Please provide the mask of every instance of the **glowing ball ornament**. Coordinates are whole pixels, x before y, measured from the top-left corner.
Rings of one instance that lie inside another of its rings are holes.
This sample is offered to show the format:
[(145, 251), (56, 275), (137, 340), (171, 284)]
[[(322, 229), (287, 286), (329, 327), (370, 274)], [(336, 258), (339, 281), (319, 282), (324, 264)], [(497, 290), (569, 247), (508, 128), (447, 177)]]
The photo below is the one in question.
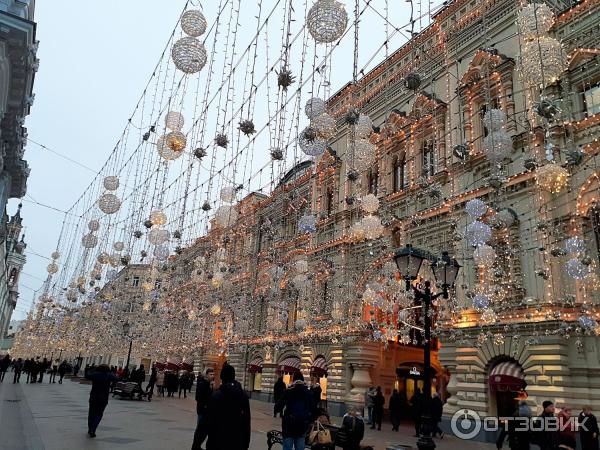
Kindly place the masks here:
[(88, 224), (88, 229), (93, 232), (93, 231), (97, 231), (100, 227), (100, 224), (98, 220), (91, 220)]
[(170, 239), (170, 234), (168, 230), (157, 228), (153, 228), (148, 234), (148, 240), (151, 244), (156, 245), (160, 245), (164, 243)]
[(103, 183), (104, 186), (106, 190), (110, 191), (114, 191), (118, 189), (120, 183), (119, 182), (119, 178), (115, 176), (108, 176), (104, 178)]
[(553, 12), (546, 3), (532, 3), (526, 5), (519, 10), (517, 14), (517, 19), (516, 21), (522, 40), (535, 40), (538, 36), (547, 34), (552, 26), (555, 20)]
[(377, 197), (373, 194), (368, 194), (361, 199), (361, 206), (362, 210), (370, 214), (376, 213), (380, 206), (380, 203)]
[(548, 36), (538, 36), (540, 37), (523, 43), (521, 53), (521, 70), (524, 81), (528, 86), (532, 87), (551, 84), (558, 80), (567, 67), (567, 56), (561, 43), (557, 40)]
[(584, 253), (586, 249), (586, 245), (584, 240), (580, 236), (575, 236), (570, 238), (565, 241), (565, 248), (567, 252), (572, 253)]
[(474, 261), (477, 266), (485, 268), (489, 268), (493, 265), (496, 258), (496, 254), (494, 249), (490, 246), (486, 244), (478, 245), (473, 254)]
[(53, 274), (57, 273), (59, 269), (58, 265), (53, 262), (48, 265), (46, 269), (48, 273), (52, 275)]
[(167, 217), (165, 213), (159, 210), (151, 211), (150, 218), (151, 221), (154, 226), (161, 226), (167, 223)]
[(485, 294), (479, 293), (480, 294), (476, 294), (473, 298), (473, 306), (477, 309), (483, 310), (489, 307), (491, 301), (489, 296)]
[(335, 136), (336, 130), (336, 121), (330, 114), (324, 113), (316, 117), (311, 120), (311, 127), (316, 131), (318, 139), (326, 140), (326, 141), (331, 139)]
[(359, 172), (363, 172), (370, 168), (375, 162), (376, 158), (376, 146), (367, 140), (365, 139), (357, 139), (354, 143), (354, 169)]
[(52, 251), (51, 258), (55, 260), (60, 258), (60, 253), (58, 251), (54, 251), (53, 253)]
[(370, 215), (365, 217), (361, 220), (362, 227), (364, 230), (365, 238), (370, 240), (379, 238), (384, 232), (384, 228), (379, 217)]
[(483, 139), (483, 152), (489, 161), (493, 164), (497, 164), (509, 157), (513, 149), (513, 138), (503, 129), (492, 131)]
[(587, 277), (590, 273), (590, 267), (583, 264), (578, 258), (573, 258), (566, 262), (565, 266), (565, 270), (568, 275), (572, 278), (576, 280), (582, 280)]
[(315, 97), (308, 100), (305, 106), (305, 113), (310, 120), (319, 116), (325, 112), (326, 108), (325, 101), (320, 98)]
[(557, 164), (551, 163), (552, 164), (547, 164), (537, 169), (535, 173), (537, 185), (542, 189), (551, 193), (559, 193), (568, 185), (569, 177), (569, 172), (565, 169)]
[(502, 209), (495, 214), (492, 218), (492, 221), (495, 227), (502, 229), (503, 228), (509, 228), (515, 223), (516, 219), (515, 214), (507, 209)]
[(222, 205), (216, 210), (215, 215), (215, 220), (218, 225), (222, 227), (228, 227), (233, 225), (237, 220), (238, 216), (238, 212), (234, 206), (226, 205)]
[(579, 324), (584, 328), (587, 329), (592, 329), (596, 327), (597, 326), (597, 322), (591, 317), (587, 315), (581, 315), (578, 319)]
[(483, 223), (479, 221), (474, 221), (468, 225), (466, 230), (465, 237), (469, 245), (476, 247), (484, 244), (488, 242), (491, 238), (492, 234), (492, 230), (488, 225)]
[(355, 126), (354, 130), (356, 137), (361, 138), (368, 138), (371, 133), (372, 133), (373, 129), (373, 122), (369, 116), (361, 113)]
[(179, 131), (184, 127), (185, 120), (184, 116), (179, 112), (173, 111), (169, 111), (165, 117), (165, 124), (166, 128), (175, 131)]
[(487, 213), (488, 207), (486, 203), (478, 199), (472, 199), (467, 202), (465, 206), (465, 210), (469, 216), (475, 218), (479, 218)]
[(109, 257), (108, 253), (104, 252), (101, 252), (97, 257), (97, 262), (102, 265), (107, 264), (109, 261)]
[(194, 37), (198, 37), (205, 33), (207, 28), (207, 22), (205, 17), (201, 11), (195, 10), (187, 10), (182, 14), (180, 23), (183, 31), (189, 36)]
[(317, 137), (316, 130), (312, 129), (311, 127), (307, 127), (299, 134), (298, 139), (298, 144), (300, 148), (306, 155), (311, 156), (318, 156), (322, 155), (325, 151), (327, 147), (326, 141)]
[(224, 280), (224, 277), (222, 273), (220, 272), (218, 272), (214, 274), (212, 280), (211, 278), (211, 283), (212, 287), (216, 288), (220, 288), (223, 284)]
[(306, 328), (307, 324), (307, 323), (306, 319), (300, 318), (301, 319), (297, 319), (295, 323), (295, 328), (298, 330), (303, 330)]
[(199, 40), (194, 37), (188, 36), (180, 39), (173, 45), (171, 53), (172, 58), (175, 65), (178, 69), (187, 74), (193, 74), (199, 72), (205, 66), (207, 59), (207, 53), (205, 47)]
[(226, 187), (221, 190), (220, 195), (220, 199), (224, 202), (228, 203), (232, 203), (235, 202), (236, 198), (237, 190), (236, 188), (232, 186), (233, 187)]
[(122, 251), (124, 248), (124, 243), (120, 241), (118, 241), (113, 244), (113, 249), (117, 251), (118, 252)]
[(97, 245), (98, 241), (97, 237), (91, 233), (84, 235), (82, 239), (82, 246), (85, 248), (93, 248)]
[(310, 9), (307, 15), (306, 23), (310, 34), (318, 43), (332, 43), (342, 36), (346, 28), (348, 21), (348, 15), (343, 5), (339, 2), (335, 0), (318, 0)]
[(159, 245), (154, 248), (154, 252), (153, 253), (157, 260), (160, 261), (165, 261), (168, 259), (170, 252), (168, 247), (163, 245)]
[(111, 193), (104, 193), (99, 199), (97, 203), (100, 210), (106, 214), (114, 214), (119, 210), (121, 206), (121, 202), (119, 198), (115, 195)]
[(301, 234), (307, 233), (312, 233), (316, 232), (316, 218), (311, 214), (305, 214), (299, 218), (298, 223), (298, 229)]
[(483, 121), (489, 131), (497, 131), (501, 129), (505, 126), (507, 119), (506, 114), (502, 110), (498, 109), (489, 109), (484, 115)]

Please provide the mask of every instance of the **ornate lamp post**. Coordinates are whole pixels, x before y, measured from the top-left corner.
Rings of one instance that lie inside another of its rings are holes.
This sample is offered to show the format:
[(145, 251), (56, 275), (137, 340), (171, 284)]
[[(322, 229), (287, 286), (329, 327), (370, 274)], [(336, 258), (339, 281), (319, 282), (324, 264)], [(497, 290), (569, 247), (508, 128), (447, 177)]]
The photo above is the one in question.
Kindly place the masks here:
[(405, 248), (397, 250), (395, 254), (395, 260), (401, 275), (406, 281), (407, 291), (411, 286), (411, 281), (416, 280), (424, 261), (428, 260), (431, 264), (434, 276), (441, 284), (442, 292), (434, 294), (431, 291), (431, 281), (427, 280), (423, 281), (423, 288), (412, 286), (415, 293), (415, 298), (422, 301), (424, 322), (424, 383), (423, 387), (424, 397), (422, 408), (421, 434), (417, 443), (418, 450), (432, 450), (436, 448), (431, 435), (433, 425), (431, 419), (431, 348), (430, 344), (431, 336), (431, 322), (430, 311), (432, 302), (439, 297), (448, 298), (448, 289), (453, 286), (461, 266), (457, 261), (449, 256), (447, 252), (443, 252), (441, 258), (437, 258), (425, 251), (407, 244)]
[(128, 352), (126, 365), (125, 367), (127, 370), (130, 362), (131, 351), (132, 349), (133, 338), (134, 337), (129, 334), (130, 330), (130, 324), (127, 322), (123, 324), (123, 332), (126, 337), (130, 340), (129, 344), (129, 348)]

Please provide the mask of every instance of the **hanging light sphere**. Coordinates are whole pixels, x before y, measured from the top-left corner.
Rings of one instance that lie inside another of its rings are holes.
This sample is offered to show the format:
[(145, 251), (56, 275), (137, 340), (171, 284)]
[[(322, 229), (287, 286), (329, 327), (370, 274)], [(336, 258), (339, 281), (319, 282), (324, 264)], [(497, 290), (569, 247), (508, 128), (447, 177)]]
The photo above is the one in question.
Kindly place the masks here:
[(143, 282), (141, 286), (144, 291), (149, 292), (153, 290), (154, 286), (150, 281)]
[(238, 217), (238, 213), (234, 206), (227, 205), (221, 205), (215, 213), (215, 219), (217, 224), (222, 227), (228, 227), (232, 225), (236, 222)]
[(169, 240), (170, 238), (170, 234), (168, 230), (158, 228), (154, 228), (149, 231), (147, 238), (149, 242), (154, 245), (160, 245)]
[(371, 119), (368, 115), (360, 113), (358, 121), (355, 126), (355, 130), (356, 137), (363, 138), (368, 138), (371, 133), (372, 133), (373, 129), (373, 123)]
[(222, 201), (227, 203), (231, 203), (235, 202), (236, 198), (237, 191), (235, 187), (231, 186), (230, 187), (226, 187), (221, 190), (220, 194), (220, 198)]
[(491, 228), (487, 225), (479, 221), (474, 221), (468, 225), (466, 230), (465, 237), (469, 245), (476, 247), (484, 244), (491, 239), (492, 232)]
[(184, 116), (179, 112), (171, 111), (166, 114), (165, 120), (165, 124), (166, 128), (175, 131), (179, 131), (183, 128), (185, 121)]
[(524, 80), (527, 85), (533, 87), (556, 82), (567, 67), (567, 59), (566, 54), (562, 45), (558, 40), (548, 36), (540, 36), (534, 40), (523, 43), (521, 54), (521, 68)]
[(479, 293), (480, 294), (476, 294), (473, 298), (473, 306), (477, 309), (484, 310), (488, 308), (490, 304), (490, 298), (489, 296), (485, 294)]
[(575, 236), (570, 238), (565, 241), (565, 249), (570, 253), (581, 253), (585, 252), (586, 248), (585, 242), (580, 236)]
[(60, 258), (60, 253), (58, 251), (54, 251), (53, 253), (52, 251), (51, 258), (55, 260), (56, 260)]
[(163, 159), (171, 161), (179, 158), (184, 153), (180, 150), (176, 151), (172, 149), (169, 143), (168, 135), (163, 135), (157, 140), (156, 144), (158, 153)]
[(167, 217), (165, 213), (159, 210), (156, 210), (151, 212), (150, 216), (150, 220), (151, 220), (153, 225), (157, 226), (161, 226), (167, 223)]
[(317, 134), (315, 130), (311, 127), (307, 127), (299, 134), (298, 139), (298, 144), (300, 148), (306, 155), (311, 156), (318, 156), (322, 155), (325, 151), (327, 145), (325, 141), (317, 138)]
[(579, 324), (584, 328), (587, 329), (592, 329), (596, 327), (597, 323), (591, 316), (587, 315), (581, 315), (578, 319)]
[(114, 254), (110, 256), (108, 262), (111, 267), (118, 267), (120, 264), (120, 257), (118, 254)]
[(298, 229), (301, 234), (307, 233), (312, 233), (316, 232), (316, 218), (311, 214), (305, 214), (299, 218), (298, 223)]
[(99, 263), (103, 265), (103, 264), (107, 264), (109, 261), (109, 255), (105, 252), (101, 252), (97, 257), (98, 264)]
[(224, 280), (224, 277), (222, 273), (220, 272), (216, 272), (218, 273), (215, 273), (211, 280), (211, 283), (212, 287), (216, 288), (220, 288), (223, 284)]
[(199, 72), (205, 66), (207, 59), (207, 53), (205, 47), (200, 41), (193, 37), (183, 37), (174, 44), (172, 48), (172, 58), (176, 67), (183, 72), (189, 74), (193, 74)]
[(100, 224), (98, 220), (91, 220), (88, 224), (88, 229), (91, 231), (96, 231), (100, 228)]
[(210, 311), (211, 314), (215, 316), (219, 314), (220, 314), (221, 310), (220, 304), (216, 303), (215, 304), (211, 306)]
[(97, 245), (98, 241), (97, 237), (91, 233), (84, 235), (82, 239), (82, 246), (85, 248), (93, 248)]
[(340, 38), (343, 34), (346, 28), (348, 20), (347, 12), (342, 4), (334, 0), (317, 0), (317, 2), (312, 6), (307, 15), (307, 27), (312, 37), (319, 43), (330, 43)]
[(336, 131), (336, 121), (332, 116), (327, 113), (324, 113), (312, 119), (311, 120), (311, 126), (317, 133), (317, 137), (324, 140), (328, 140), (332, 139), (335, 135)]
[(568, 185), (569, 173), (566, 169), (556, 164), (550, 163), (552, 164), (547, 164), (541, 167), (536, 170), (536, 180), (539, 187), (544, 190), (553, 193), (559, 193)]
[(317, 97), (313, 97), (306, 102), (305, 109), (305, 113), (309, 119), (312, 119), (318, 117), (326, 111), (326, 105), (323, 99)]
[(476, 265), (480, 267), (487, 268), (491, 267), (494, 263), (496, 256), (494, 249), (490, 246), (486, 244), (478, 245), (473, 254), (474, 261)]
[(114, 251), (115, 250), (119, 252), (122, 251), (124, 247), (124, 243), (120, 241), (118, 241), (113, 244)]
[(379, 208), (380, 204), (380, 203), (377, 197), (373, 194), (368, 194), (361, 199), (361, 208), (366, 212), (370, 214), (376, 213)]
[(157, 260), (160, 261), (165, 261), (168, 259), (170, 252), (168, 247), (163, 245), (159, 245), (154, 248), (154, 252), (153, 253)]
[(187, 10), (182, 14), (181, 19), (181, 27), (184, 32), (189, 36), (194, 37), (198, 37), (205, 33), (207, 28), (207, 22), (204, 16), (201, 11), (195, 10)]
[(68, 301), (72, 302), (76, 302), (78, 297), (77, 291), (74, 289), (69, 289), (66, 294), (66, 297)]
[(363, 172), (372, 166), (375, 161), (376, 157), (376, 146), (367, 140), (365, 139), (357, 139), (354, 144), (354, 169), (358, 172)]
[(106, 278), (110, 281), (116, 279), (118, 272), (117, 270), (113, 269), (107, 271)]
[(370, 240), (379, 238), (384, 232), (384, 227), (381, 223), (380, 217), (370, 215), (365, 217), (361, 220), (361, 224), (365, 234), (365, 238)]
[(472, 218), (477, 218), (481, 217), (487, 213), (488, 207), (486, 203), (479, 199), (472, 199), (467, 202), (465, 206), (465, 210), (469, 216), (474, 217)]
[(547, 34), (554, 22), (554, 15), (552, 11), (546, 3), (530, 3), (518, 10), (516, 22), (521, 36), (523, 40), (534, 40), (537, 36)]
[(104, 186), (106, 190), (110, 191), (114, 191), (118, 189), (120, 183), (119, 182), (119, 178), (115, 176), (108, 176), (104, 178), (103, 183)]
[(500, 229), (509, 228), (514, 224), (517, 219), (516, 215), (508, 209), (502, 209), (495, 214), (491, 219), (491, 221), (496, 228)]
[(590, 272), (590, 268), (582, 263), (579, 259), (573, 258), (566, 262), (565, 266), (565, 270), (568, 275), (572, 278), (576, 280), (581, 280), (588, 276)]
[(53, 262), (48, 265), (46, 270), (47, 270), (48, 273), (52, 275), (53, 274), (57, 273), (59, 269), (58, 265)]
[(513, 139), (504, 129), (498, 129), (500, 130), (490, 132), (483, 140), (483, 152), (489, 161), (493, 164), (497, 164), (509, 157), (513, 149)]
[(100, 210), (106, 214), (114, 214), (120, 209), (121, 203), (120, 199), (115, 195), (111, 193), (105, 193), (99, 198), (98, 202), (98, 206)]
[(497, 131), (501, 129), (505, 126), (507, 118), (505, 113), (499, 109), (489, 109), (484, 115), (483, 121), (490, 131)]

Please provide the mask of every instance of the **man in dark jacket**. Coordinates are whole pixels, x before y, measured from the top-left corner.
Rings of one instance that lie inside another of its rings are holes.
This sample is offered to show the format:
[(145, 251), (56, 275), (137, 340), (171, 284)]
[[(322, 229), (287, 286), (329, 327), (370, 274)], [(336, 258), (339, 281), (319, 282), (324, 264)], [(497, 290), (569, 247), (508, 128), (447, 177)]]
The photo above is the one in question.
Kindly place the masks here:
[(68, 368), (68, 365), (66, 361), (63, 361), (58, 368), (59, 380), (59, 384), (62, 384), (63, 380)]
[(280, 399), (275, 406), (275, 415), (279, 412), (283, 411), (282, 427), (283, 445), (283, 450), (303, 450), (305, 445), (305, 437), (309, 426), (314, 416), (315, 410), (314, 397), (309, 390), (304, 381), (303, 375), (299, 372), (295, 372), (293, 378), (293, 382), (289, 388), (285, 391)]
[(39, 372), (41, 364), (41, 363), (37, 357), (36, 359), (32, 359), (30, 367), (30, 383), (37, 383), (37, 379)]
[(377, 386), (376, 393), (373, 399), (373, 421), (371, 427), (373, 430), (377, 425), (377, 430), (381, 430), (382, 423), (384, 411), (385, 398), (384, 397), (380, 386)]
[(590, 406), (584, 406), (583, 411), (579, 414), (578, 421), (580, 428), (580, 432), (581, 446), (582, 450), (598, 450), (599, 448), (598, 436), (600, 431), (596, 417), (593, 414)]
[(43, 358), (43, 360), (40, 364), (39, 369), (39, 378), (38, 382), (41, 383), (43, 382), (43, 377), (45, 373), (48, 369), (50, 366), (50, 362), (46, 359), (48, 358)]
[(402, 401), (399, 393), (397, 389), (394, 389), (389, 401), (389, 406), (390, 416), (393, 428), (391, 429), (394, 431), (399, 431), (401, 411), (402, 409)]
[(542, 403), (543, 411), (541, 415), (536, 419), (540, 422), (544, 422), (545, 424), (536, 423), (535, 430), (541, 430), (533, 433), (533, 442), (539, 446), (541, 450), (554, 450), (558, 448), (559, 440), (559, 434), (557, 429), (558, 421), (554, 415), (555, 409), (554, 404), (550, 401), (547, 400)]
[(431, 402), (431, 423), (433, 431), (431, 436), (435, 437), (439, 434), (440, 438), (443, 438), (444, 434), (439, 425), (441, 421), (443, 412), (443, 403), (438, 393), (436, 391), (433, 395)]
[(221, 371), (220, 377), (222, 382), (220, 387), (212, 395), (207, 408), (208, 424), (208, 433), (207, 450), (247, 450), (250, 444), (251, 428), (251, 422), (249, 400), (239, 383), (235, 379), (235, 369), (226, 362)]
[(203, 443), (207, 436), (208, 432), (207, 426), (208, 420), (206, 413), (207, 413), (208, 404), (213, 393), (214, 371), (212, 368), (207, 368), (205, 374), (204, 378), (200, 373), (198, 378), (195, 395), (197, 415), (197, 426), (194, 435), (192, 450), (200, 450)]
[(414, 421), (415, 431), (415, 435), (416, 437), (420, 436), (421, 432), (421, 418), (423, 402), (423, 395), (418, 387), (410, 400), (411, 409), (411, 413)]
[[(280, 376), (274, 384), (273, 397), (275, 404), (280, 400), (282, 395), (286, 388), (286, 385), (284, 381), (282, 376)], [(274, 413), (274, 417), (276, 417), (277, 413)], [(281, 411), (280, 413), (281, 417), (283, 417)]]
[(13, 384), (16, 383), (20, 383), (21, 371), (22, 371), (23, 363), (20, 357), (18, 360), (14, 361), (13, 366), (14, 373)]
[(153, 395), (154, 390), (154, 386), (155, 386), (158, 374), (157, 375), (157, 370), (155, 366), (154, 365), (151, 369), (151, 373), (148, 384), (146, 388), (146, 392), (148, 393), (148, 400), (150, 401)]
[(364, 421), (356, 407), (351, 407), (347, 414), (343, 418), (342, 425), (340, 431), (342, 438), (339, 446), (342, 446), (343, 450), (358, 450), (360, 447), (360, 443), (364, 436), (365, 426)]
[(88, 435), (93, 438), (96, 437), (96, 430), (102, 418), (103, 414), (108, 402), (110, 387), (111, 383), (117, 379), (110, 371), (109, 367), (103, 364), (99, 366), (94, 370), (89, 370), (85, 378), (92, 381), (92, 387), (89, 400), (88, 427)]

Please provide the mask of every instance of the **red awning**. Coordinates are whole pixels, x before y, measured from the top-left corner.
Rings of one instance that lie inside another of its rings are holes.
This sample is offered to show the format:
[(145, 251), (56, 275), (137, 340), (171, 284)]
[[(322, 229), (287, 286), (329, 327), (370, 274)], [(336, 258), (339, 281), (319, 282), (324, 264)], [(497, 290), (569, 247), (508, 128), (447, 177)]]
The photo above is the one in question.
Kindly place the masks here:
[(181, 358), (175, 357), (169, 357), (166, 364), (166, 368), (170, 370), (180, 370), (180, 365), (182, 361)]
[(248, 365), (248, 372), (251, 373), (261, 373), (262, 371), (262, 366), (263, 362), (262, 358), (258, 357), (253, 358)]
[(278, 371), (284, 373), (289, 373), (294, 374), (292, 373), (300, 372), (300, 367), (301, 363), (299, 358), (294, 356), (283, 359), (278, 364)]
[(326, 376), (327, 376), (327, 363), (324, 357), (322, 356), (318, 356), (313, 362), (311, 368), (311, 376), (314, 376), (320, 378)]
[(157, 370), (163, 370), (166, 366), (167, 365), (163, 362), (155, 362), (154, 365)]
[(180, 365), (181, 369), (185, 370), (189, 372), (193, 371), (194, 365), (194, 360), (185, 358), (181, 363)]
[(519, 392), (524, 390), (527, 384), (524, 379), (524, 374), (520, 365), (513, 361), (506, 361), (500, 363), (494, 367), (490, 373), (489, 380), (488, 380), (491, 391), (510, 392)]

